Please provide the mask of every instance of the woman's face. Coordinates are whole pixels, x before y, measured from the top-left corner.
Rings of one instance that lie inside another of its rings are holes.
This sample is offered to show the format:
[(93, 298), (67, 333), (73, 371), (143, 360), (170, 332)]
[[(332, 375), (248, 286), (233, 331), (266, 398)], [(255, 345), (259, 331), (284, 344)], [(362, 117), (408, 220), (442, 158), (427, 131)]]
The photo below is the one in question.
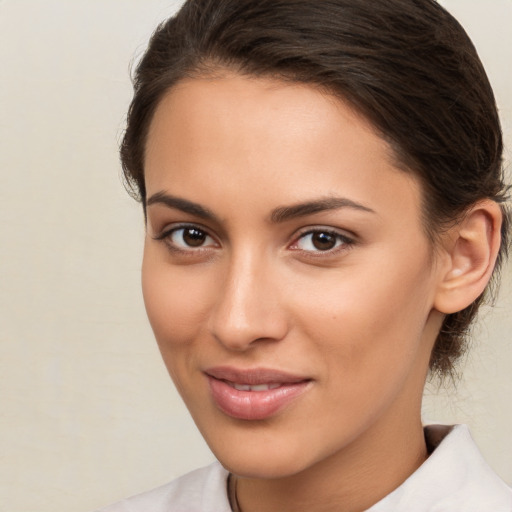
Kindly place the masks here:
[(147, 230), (143, 267), (143, 289), (147, 312), (167, 368), (203, 436), (222, 463), (237, 474), (259, 477), (291, 475), (326, 460), (356, 451), (369, 451), (375, 440), (399, 433), (402, 425), (419, 425), (421, 395), (431, 349), (442, 318), (432, 307), (439, 273), (421, 223), (420, 190), (415, 179), (394, 167), (389, 148), (365, 121), (344, 104), (310, 86), (228, 75), (221, 78), (187, 80), (172, 89), (158, 107), (148, 135), (145, 167), (147, 192)]

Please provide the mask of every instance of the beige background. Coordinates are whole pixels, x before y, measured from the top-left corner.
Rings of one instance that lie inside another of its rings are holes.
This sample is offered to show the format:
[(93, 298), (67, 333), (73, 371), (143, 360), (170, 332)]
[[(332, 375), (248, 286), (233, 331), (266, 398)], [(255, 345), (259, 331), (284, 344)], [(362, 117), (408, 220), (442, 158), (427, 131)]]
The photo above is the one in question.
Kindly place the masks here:
[[(174, 10), (178, 2), (155, 0), (0, 0), (0, 444), (0, 510), (8, 512), (83, 512), (161, 483), (213, 459), (168, 380), (145, 318), (139, 285), (139, 274), (143, 228), (140, 208), (123, 192), (116, 149), (131, 91), (128, 75), (128, 62), (141, 51), (155, 25)], [(511, 407), (512, 331), (512, 286), (509, 268), (499, 304), (477, 330), (478, 342), (469, 359), (458, 392), (429, 389), (424, 416), (445, 422), (468, 422), (486, 457), (507, 482), (512, 483)], [(507, 158), (510, 163), (512, 138), (512, 0), (445, 0), (473, 38), (495, 86), (508, 144)]]

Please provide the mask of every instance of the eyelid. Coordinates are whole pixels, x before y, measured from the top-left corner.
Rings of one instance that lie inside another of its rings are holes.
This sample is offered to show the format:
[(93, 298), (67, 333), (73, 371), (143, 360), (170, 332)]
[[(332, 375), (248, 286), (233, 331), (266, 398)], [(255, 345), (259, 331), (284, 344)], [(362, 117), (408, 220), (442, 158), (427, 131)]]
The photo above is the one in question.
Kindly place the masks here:
[(311, 225), (298, 229), (294, 235), (295, 240), (296, 239), (307, 234), (321, 232), (331, 233), (352, 240), (356, 240), (357, 236), (349, 230), (331, 226), (327, 225), (323, 225)]
[[(210, 230), (198, 223), (190, 222), (178, 222), (176, 223), (166, 224), (164, 228), (160, 230), (158, 234), (152, 236), (153, 240), (164, 242), (168, 249), (176, 253), (192, 255), (218, 248), (220, 245), (216, 236), (212, 234)], [(172, 234), (180, 230), (189, 228), (194, 229), (205, 233), (205, 235), (214, 241), (215, 245), (210, 244), (208, 245), (194, 247), (184, 248), (171, 241)]]
[[(301, 229), (294, 235), (293, 240), (288, 246), (289, 249), (303, 252), (313, 256), (329, 255), (341, 250), (345, 250), (353, 246), (357, 241), (356, 235), (340, 229), (329, 226), (323, 226), (309, 226)], [(340, 246), (332, 248), (334, 249), (311, 251), (293, 247), (297, 245), (300, 239), (308, 235), (314, 234), (315, 233), (327, 233), (335, 236), (343, 242)]]
[(161, 240), (165, 238), (175, 231), (181, 229), (192, 228), (197, 229), (204, 232), (213, 239), (217, 238), (211, 234), (210, 230), (199, 223), (191, 222), (177, 222), (175, 223), (166, 224), (162, 229), (158, 230), (158, 234), (153, 234), (152, 237), (155, 240)]

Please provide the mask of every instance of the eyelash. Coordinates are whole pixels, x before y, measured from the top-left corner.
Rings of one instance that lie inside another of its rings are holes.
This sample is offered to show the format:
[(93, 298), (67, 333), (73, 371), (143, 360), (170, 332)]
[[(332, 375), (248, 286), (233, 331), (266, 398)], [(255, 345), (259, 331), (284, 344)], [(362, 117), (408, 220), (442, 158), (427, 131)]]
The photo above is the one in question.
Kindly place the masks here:
[[(316, 228), (309, 228), (305, 231), (301, 232), (288, 247), (293, 250), (299, 251), (311, 257), (315, 257), (330, 256), (336, 254), (341, 251), (345, 251), (351, 248), (355, 243), (354, 239), (331, 228), (314, 227)], [(304, 240), (309, 236), (313, 237), (314, 234), (321, 235), (328, 235), (334, 238), (336, 246), (323, 250), (319, 249), (315, 250), (301, 249), (298, 245), (300, 241)]]
[[(288, 247), (289, 249), (303, 253), (310, 257), (319, 257), (332, 255), (350, 248), (356, 243), (354, 239), (331, 228), (319, 228), (309, 228), (305, 231), (301, 232)], [(171, 237), (180, 231), (193, 230), (201, 233), (206, 239), (210, 238), (215, 244), (215, 248), (219, 246), (214, 237), (209, 234), (208, 230), (197, 224), (180, 224), (172, 227), (163, 231), (154, 237), (155, 240), (164, 242), (171, 251), (192, 256), (212, 248), (212, 245), (187, 246), (188, 248), (178, 247)], [(315, 250), (304, 249), (298, 246), (300, 242), (306, 239), (306, 237), (316, 235), (327, 235), (335, 239), (335, 246), (324, 250), (319, 249)]]
[[(209, 234), (208, 230), (197, 224), (181, 224), (179, 225), (173, 225), (170, 229), (165, 229), (159, 234), (153, 237), (155, 240), (164, 242), (169, 249), (180, 254), (193, 255), (202, 252), (211, 248), (211, 244), (206, 246), (202, 245), (196, 247), (188, 246), (188, 248), (180, 247), (172, 239), (173, 235), (183, 230), (183, 236), (187, 230), (199, 232), (207, 239), (209, 238), (214, 241), (216, 246), (218, 245), (214, 238)], [(183, 240), (183, 245), (187, 245)]]

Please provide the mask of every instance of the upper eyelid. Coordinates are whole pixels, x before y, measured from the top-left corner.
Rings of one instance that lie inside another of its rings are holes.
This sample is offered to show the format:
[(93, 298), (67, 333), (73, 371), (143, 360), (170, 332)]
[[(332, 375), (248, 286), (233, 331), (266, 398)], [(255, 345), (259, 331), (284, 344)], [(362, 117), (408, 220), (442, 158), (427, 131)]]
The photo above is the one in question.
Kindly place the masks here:
[[(345, 230), (339, 230), (341, 229), (323, 227), (311, 228), (306, 229), (294, 236), (293, 241), (286, 246), (288, 250), (300, 252), (306, 254), (310, 257), (327, 257), (332, 256), (341, 251), (345, 251), (354, 247), (357, 243), (357, 237), (354, 235), (347, 235)], [(337, 247), (323, 251), (315, 251), (303, 249), (296, 247), (299, 243), (301, 239), (307, 235), (309, 235), (320, 232), (332, 234), (339, 238), (342, 243)]]
[(211, 230), (199, 223), (191, 222), (179, 222), (175, 223), (166, 224), (161, 230), (157, 230), (157, 234), (152, 235), (154, 239), (160, 239), (164, 238), (173, 232), (180, 229), (191, 228), (195, 228), (201, 231), (204, 231), (207, 235), (216, 240), (219, 238), (211, 233)]
[[(178, 208), (162, 206), (159, 202), (151, 203), (151, 208), (148, 208), (146, 222), (147, 226), (151, 226), (152, 230), (160, 233), (167, 230), (167, 226), (192, 226), (200, 228), (209, 234), (216, 233), (224, 234), (223, 228), (218, 218), (212, 214), (211, 219), (209, 214), (205, 216), (191, 211), (182, 210)], [(165, 226), (160, 229), (154, 229), (159, 226)]]
[[(152, 215), (148, 214), (147, 222), (147, 226), (151, 228), (147, 232), (158, 233), (151, 238), (155, 238), (161, 234), (181, 227), (195, 227), (204, 231), (218, 242), (227, 238), (227, 234), (222, 225), (217, 223), (215, 219), (210, 222), (208, 219), (200, 220), (195, 216), (186, 213), (183, 215), (178, 211), (166, 208), (164, 216), (157, 211)], [(177, 213), (177, 215), (168, 216), (168, 212)]]
[(293, 237), (293, 241), (297, 240), (301, 237), (313, 233), (324, 232), (332, 234), (354, 241), (357, 239), (357, 235), (349, 230), (327, 226), (309, 226), (297, 230)]
[(345, 237), (339, 233), (335, 232), (338, 235), (346, 239), (336, 246), (330, 249), (324, 250), (315, 250), (303, 249), (299, 247), (292, 247), (299, 243), (300, 237), (295, 239), (295, 241), (287, 247), (289, 254), (307, 263), (315, 264), (322, 264), (322, 262), (326, 264), (339, 261), (339, 259), (348, 255), (351, 251), (357, 247), (357, 241), (351, 238)]
[[(158, 234), (151, 236), (154, 240), (165, 245), (170, 252), (189, 257), (197, 256), (206, 252), (211, 252), (212, 249), (218, 249), (220, 246), (218, 239), (210, 233), (211, 232), (200, 225), (196, 223), (173, 223), (169, 224), (166, 224), (162, 230)], [(177, 231), (186, 229), (187, 228), (193, 228), (203, 232), (214, 242), (207, 245), (191, 246), (187, 248), (183, 247), (179, 244), (172, 240), (172, 235)]]

